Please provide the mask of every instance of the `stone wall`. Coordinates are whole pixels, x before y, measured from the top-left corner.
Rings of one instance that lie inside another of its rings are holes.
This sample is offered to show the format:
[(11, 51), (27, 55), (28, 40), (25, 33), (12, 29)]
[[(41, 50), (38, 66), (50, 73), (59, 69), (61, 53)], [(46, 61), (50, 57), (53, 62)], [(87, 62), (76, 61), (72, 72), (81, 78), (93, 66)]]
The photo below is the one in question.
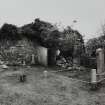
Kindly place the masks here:
[(44, 47), (40, 46), (35, 47), (37, 48), (38, 59), (37, 59), (39, 64), (46, 66), (48, 65), (48, 49)]

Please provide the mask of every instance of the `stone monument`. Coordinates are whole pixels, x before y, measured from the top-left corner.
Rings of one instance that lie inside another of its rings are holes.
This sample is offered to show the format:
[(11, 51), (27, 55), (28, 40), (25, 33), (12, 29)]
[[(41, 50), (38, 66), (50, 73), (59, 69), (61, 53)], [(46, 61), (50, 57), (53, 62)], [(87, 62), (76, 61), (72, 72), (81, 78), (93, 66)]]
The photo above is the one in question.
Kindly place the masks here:
[(105, 69), (104, 65), (105, 67), (105, 65), (104, 61), (105, 63), (104, 58), (104, 50), (100, 48), (99, 47), (96, 51), (96, 53), (97, 57), (96, 55), (97, 61), (97, 74), (99, 74), (105, 71), (104, 69)]

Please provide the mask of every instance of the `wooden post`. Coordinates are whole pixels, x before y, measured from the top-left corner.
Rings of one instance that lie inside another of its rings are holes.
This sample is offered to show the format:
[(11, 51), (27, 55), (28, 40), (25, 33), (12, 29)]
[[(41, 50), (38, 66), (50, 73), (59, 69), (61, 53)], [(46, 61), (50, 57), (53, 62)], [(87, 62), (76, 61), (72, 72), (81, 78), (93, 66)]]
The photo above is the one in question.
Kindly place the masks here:
[(96, 90), (97, 88), (97, 80), (96, 69), (92, 69), (91, 72), (91, 88), (92, 90)]

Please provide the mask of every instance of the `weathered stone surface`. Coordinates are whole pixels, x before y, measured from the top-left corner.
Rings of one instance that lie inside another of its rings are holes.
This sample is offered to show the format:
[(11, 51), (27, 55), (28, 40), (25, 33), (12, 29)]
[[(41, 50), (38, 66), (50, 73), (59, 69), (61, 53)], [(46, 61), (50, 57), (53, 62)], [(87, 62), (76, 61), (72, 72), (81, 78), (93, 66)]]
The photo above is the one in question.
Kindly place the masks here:
[(104, 59), (104, 53), (103, 49), (100, 48), (96, 50), (97, 60), (97, 72), (98, 74), (104, 72), (105, 70), (104, 71), (105, 66)]

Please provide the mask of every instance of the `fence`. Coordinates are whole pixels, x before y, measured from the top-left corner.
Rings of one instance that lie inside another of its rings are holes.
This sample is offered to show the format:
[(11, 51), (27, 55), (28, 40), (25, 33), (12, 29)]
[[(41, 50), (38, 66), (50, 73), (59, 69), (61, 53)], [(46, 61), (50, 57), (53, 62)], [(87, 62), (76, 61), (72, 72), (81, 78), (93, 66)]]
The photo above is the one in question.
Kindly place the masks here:
[[(98, 74), (96, 69), (92, 69), (91, 72), (91, 81), (87, 81), (79, 79), (76, 79), (75, 77), (75, 79), (71, 77), (69, 77), (70, 79), (78, 82), (82, 82), (82, 83), (90, 85), (91, 89), (90, 87), (91, 90), (96, 90), (100, 87), (100, 83), (105, 80), (105, 72), (104, 72), (100, 74)], [(64, 70), (50, 71), (49, 72), (51, 73), (55, 73), (60, 72), (69, 71), (70, 69), (64, 69)], [(48, 71), (44, 71), (44, 77), (46, 78), (48, 76)], [(70, 68), (72, 69), (74, 68)]]

